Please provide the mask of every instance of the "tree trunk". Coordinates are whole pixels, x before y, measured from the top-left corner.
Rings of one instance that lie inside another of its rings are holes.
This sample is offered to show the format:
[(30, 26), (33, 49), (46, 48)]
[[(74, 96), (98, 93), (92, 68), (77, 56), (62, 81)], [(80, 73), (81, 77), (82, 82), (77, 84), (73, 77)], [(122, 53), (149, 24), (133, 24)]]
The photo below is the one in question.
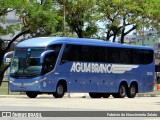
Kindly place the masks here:
[(77, 33), (79, 38), (83, 38), (83, 35), (81, 33)]
[(0, 51), (0, 69), (3, 63), (3, 60), (4, 52), (1, 48)]
[(0, 86), (1, 86), (3, 78), (4, 78), (4, 74), (6, 70), (7, 70), (10, 65), (7, 65), (5, 68), (0, 71)]
[(125, 28), (123, 28), (121, 35), (121, 40), (120, 41), (123, 45), (124, 41), (124, 39), (125, 33), (124, 35)]
[(109, 40), (111, 36), (111, 32), (110, 34), (111, 30), (108, 30), (107, 33), (106, 41), (110, 41)]
[(115, 42), (116, 38), (116, 34), (118, 33), (115, 33), (113, 37), (113, 42)]
[(83, 38), (83, 31), (80, 29), (75, 29), (75, 31), (77, 34), (79, 38)]
[(5, 53), (4, 54), (4, 50), (0, 49), (0, 86), (1, 86), (4, 75), (5, 71), (8, 69), (9, 65), (4, 68), (2, 67), (3, 65), (3, 57)]

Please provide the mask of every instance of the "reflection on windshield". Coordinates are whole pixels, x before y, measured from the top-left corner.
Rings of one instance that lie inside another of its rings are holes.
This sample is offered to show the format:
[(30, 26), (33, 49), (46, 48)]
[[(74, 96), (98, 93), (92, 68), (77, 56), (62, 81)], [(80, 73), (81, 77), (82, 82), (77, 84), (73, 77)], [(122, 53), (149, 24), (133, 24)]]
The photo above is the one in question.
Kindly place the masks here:
[(13, 77), (17, 77), (19, 78), (24, 77), (22, 78), (34, 77), (39, 76), (41, 73), (42, 65), (40, 63), (40, 57), (41, 53), (46, 49), (43, 48), (17, 48), (14, 57), (11, 64), (11, 76)]

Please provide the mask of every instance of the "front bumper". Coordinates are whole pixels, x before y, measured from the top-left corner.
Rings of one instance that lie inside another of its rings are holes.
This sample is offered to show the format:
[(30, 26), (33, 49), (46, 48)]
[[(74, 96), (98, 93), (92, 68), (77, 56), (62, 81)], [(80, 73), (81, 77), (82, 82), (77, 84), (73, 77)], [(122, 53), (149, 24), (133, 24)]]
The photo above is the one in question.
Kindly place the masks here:
[[(10, 91), (13, 92), (32, 92), (30, 91), (35, 92), (42, 92), (43, 90), (43, 86), (44, 84), (42, 83), (45, 83), (45, 77), (44, 79), (40, 79), (34, 80), (30, 81), (32, 80), (28, 81), (30, 80), (10, 80), (9, 85)], [(16, 82), (17, 81), (19, 82)], [(28, 82), (25, 82), (26, 81)]]
[(10, 83), (9, 85), (11, 93), (12, 92), (27, 92), (31, 91), (36, 92), (42, 92), (42, 88), (40, 83), (35, 84), (23, 83)]

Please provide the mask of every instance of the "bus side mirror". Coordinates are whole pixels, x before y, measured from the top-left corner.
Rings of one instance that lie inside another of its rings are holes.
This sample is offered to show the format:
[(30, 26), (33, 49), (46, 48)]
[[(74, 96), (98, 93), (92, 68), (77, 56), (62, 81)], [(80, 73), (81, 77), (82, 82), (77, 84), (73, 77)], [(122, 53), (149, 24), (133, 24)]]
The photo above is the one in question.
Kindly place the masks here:
[(48, 51), (44, 51), (41, 55), (40, 58), (40, 62), (41, 64), (44, 63), (44, 59), (46, 55), (50, 53), (54, 53), (54, 50), (46, 50)]
[(4, 65), (6, 63), (8, 63), (12, 60), (8, 60), (7, 62), (7, 57), (12, 54), (13, 56), (14, 52), (15, 51), (11, 51), (11, 52), (6, 53), (3, 58)]

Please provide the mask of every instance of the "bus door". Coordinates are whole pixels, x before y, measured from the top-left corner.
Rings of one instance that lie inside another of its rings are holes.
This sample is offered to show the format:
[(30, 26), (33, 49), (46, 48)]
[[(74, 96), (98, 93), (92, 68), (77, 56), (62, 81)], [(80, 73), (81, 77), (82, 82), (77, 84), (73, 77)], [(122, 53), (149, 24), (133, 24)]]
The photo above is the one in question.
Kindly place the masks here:
[(57, 60), (56, 56), (54, 52), (53, 52), (46, 54), (44, 58), (44, 61), (42, 65), (42, 75), (43, 75), (45, 79), (46, 80), (42, 82), (43, 90), (43, 92), (53, 92), (53, 88), (52, 90), (53, 86), (54, 81), (53, 83), (54, 78), (53, 77), (54, 75), (53, 74), (54, 72), (53, 71), (55, 67), (56, 61)]

